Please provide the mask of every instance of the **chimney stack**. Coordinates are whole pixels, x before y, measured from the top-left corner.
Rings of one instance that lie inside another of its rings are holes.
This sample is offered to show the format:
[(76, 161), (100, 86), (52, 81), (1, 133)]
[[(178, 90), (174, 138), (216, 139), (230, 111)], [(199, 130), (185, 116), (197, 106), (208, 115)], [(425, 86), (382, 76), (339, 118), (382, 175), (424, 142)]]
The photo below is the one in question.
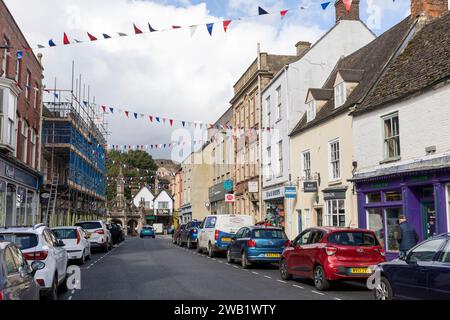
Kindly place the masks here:
[[(335, 4), (336, 18), (336, 23), (340, 21), (341, 20), (360, 20), (360, 13), (359, 15), (360, 6), (359, 8), (360, 0), (336, 0)], [(349, 11), (347, 11), (346, 7), (346, 3), (348, 3), (351, 2), (351, 6)]]
[(295, 46), (297, 50), (297, 55), (298, 57), (303, 56), (306, 51), (310, 49), (312, 43), (304, 41), (299, 41)]
[(411, 0), (411, 18), (415, 18), (423, 14), (428, 18), (433, 19), (439, 17), (443, 14), (448, 11), (448, 0)]

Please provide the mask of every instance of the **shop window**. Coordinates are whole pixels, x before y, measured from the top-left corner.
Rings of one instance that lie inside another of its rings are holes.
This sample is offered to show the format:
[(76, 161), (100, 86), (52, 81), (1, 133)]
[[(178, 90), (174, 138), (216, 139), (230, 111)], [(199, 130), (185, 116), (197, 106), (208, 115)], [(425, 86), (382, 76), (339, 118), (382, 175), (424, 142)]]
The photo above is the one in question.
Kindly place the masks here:
[(17, 212), (16, 217), (16, 224), (20, 226), (25, 225), (26, 225), (26, 216), (25, 212), (26, 200), (26, 190), (20, 187), (17, 189), (16, 202), (16, 208)]
[(345, 200), (343, 199), (338, 199), (336, 200), (328, 200), (326, 203), (327, 210), (326, 215), (326, 221), (328, 226), (343, 227), (345, 227)]
[(374, 231), (380, 243), (383, 247), (384, 249), (385, 243), (384, 234), (383, 213), (382, 209), (381, 208), (378, 208), (374, 209), (368, 209), (367, 212), (367, 225), (368, 229)]
[(4, 181), (0, 181), (0, 227), (3, 226), (5, 226), (4, 217), (5, 219), (5, 203), (6, 199), (5, 198), (6, 188), (6, 184)]
[(372, 193), (367, 193), (366, 196), (366, 203), (370, 204), (371, 203), (380, 203), (381, 201), (381, 193), (379, 192), (376, 192)]
[(34, 224), (38, 221), (33, 217), (35, 217), (34, 210), (34, 192), (30, 191), (27, 192), (26, 201), (26, 223), (29, 224)]
[(399, 227), (399, 217), (402, 213), (402, 208), (386, 208), (386, 233), (387, 251), (398, 251), (399, 247), (397, 239)]
[(385, 201), (388, 202), (402, 201), (402, 191), (400, 190), (394, 190), (396, 191), (391, 191), (385, 192)]
[(7, 226), (11, 226), (15, 225), (15, 213), (14, 215), (15, 209), (15, 204), (16, 198), (15, 200), (16, 194), (16, 190), (14, 185), (8, 184), (7, 189), (6, 200), (6, 204), (5, 225)]

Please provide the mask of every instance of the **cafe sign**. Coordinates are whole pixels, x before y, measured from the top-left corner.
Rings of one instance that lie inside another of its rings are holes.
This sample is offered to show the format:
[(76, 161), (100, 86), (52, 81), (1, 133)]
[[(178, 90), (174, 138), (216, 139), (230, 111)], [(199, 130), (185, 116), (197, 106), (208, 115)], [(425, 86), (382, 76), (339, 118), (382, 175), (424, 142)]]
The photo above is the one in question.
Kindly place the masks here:
[(306, 193), (316, 193), (318, 190), (318, 183), (315, 181), (311, 181), (309, 182), (304, 182), (303, 185), (303, 191)]

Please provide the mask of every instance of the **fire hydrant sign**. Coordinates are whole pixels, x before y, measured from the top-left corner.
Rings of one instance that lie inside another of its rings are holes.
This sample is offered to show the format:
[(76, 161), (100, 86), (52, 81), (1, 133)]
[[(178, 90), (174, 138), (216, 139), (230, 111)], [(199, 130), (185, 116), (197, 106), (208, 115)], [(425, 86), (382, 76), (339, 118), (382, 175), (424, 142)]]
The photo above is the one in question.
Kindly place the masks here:
[(225, 197), (225, 202), (227, 203), (231, 203), (235, 202), (235, 195), (233, 194), (226, 194)]

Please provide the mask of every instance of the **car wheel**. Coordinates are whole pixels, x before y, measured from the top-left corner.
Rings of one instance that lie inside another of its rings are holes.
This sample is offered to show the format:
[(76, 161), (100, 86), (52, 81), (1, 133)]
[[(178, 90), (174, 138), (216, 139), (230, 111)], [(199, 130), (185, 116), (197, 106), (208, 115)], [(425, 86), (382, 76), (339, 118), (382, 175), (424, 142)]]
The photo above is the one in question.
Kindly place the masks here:
[(375, 301), (376, 300), (391, 300), (393, 299), (393, 295), (392, 288), (389, 282), (386, 277), (381, 277), (380, 282), (380, 283), (373, 291)]
[(82, 254), (82, 256), (79, 260), (78, 263), (79, 261), (79, 265), (84, 265), (86, 260), (86, 258), (85, 249)]
[(227, 256), (226, 254), (227, 260), (228, 263), (233, 263), (234, 261), (234, 260), (231, 255), (231, 251), (229, 247), (227, 250)]
[(57, 275), (55, 274), (53, 281), (52, 286), (46, 297), (51, 300), (57, 300), (58, 294), (58, 284)]
[(245, 252), (243, 252), (241, 258), (241, 264), (242, 268), (246, 269), (250, 267), (250, 264), (248, 260), (247, 256)]
[(86, 256), (86, 260), (91, 260), (92, 256), (92, 253), (90, 248), (89, 250), (89, 254), (90, 255)]
[(208, 256), (212, 258), (213, 256), (214, 258), (215, 252), (214, 254), (213, 246), (210, 244), (208, 244)]
[(316, 288), (320, 291), (324, 291), (329, 289), (330, 285), (329, 281), (326, 278), (326, 276), (323, 267), (320, 265), (319, 265), (315, 268), (314, 273), (314, 283)]
[(282, 280), (288, 280), (292, 279), (292, 273), (291, 275), (288, 271), (288, 265), (286, 259), (282, 259), (280, 263), (280, 273)]

